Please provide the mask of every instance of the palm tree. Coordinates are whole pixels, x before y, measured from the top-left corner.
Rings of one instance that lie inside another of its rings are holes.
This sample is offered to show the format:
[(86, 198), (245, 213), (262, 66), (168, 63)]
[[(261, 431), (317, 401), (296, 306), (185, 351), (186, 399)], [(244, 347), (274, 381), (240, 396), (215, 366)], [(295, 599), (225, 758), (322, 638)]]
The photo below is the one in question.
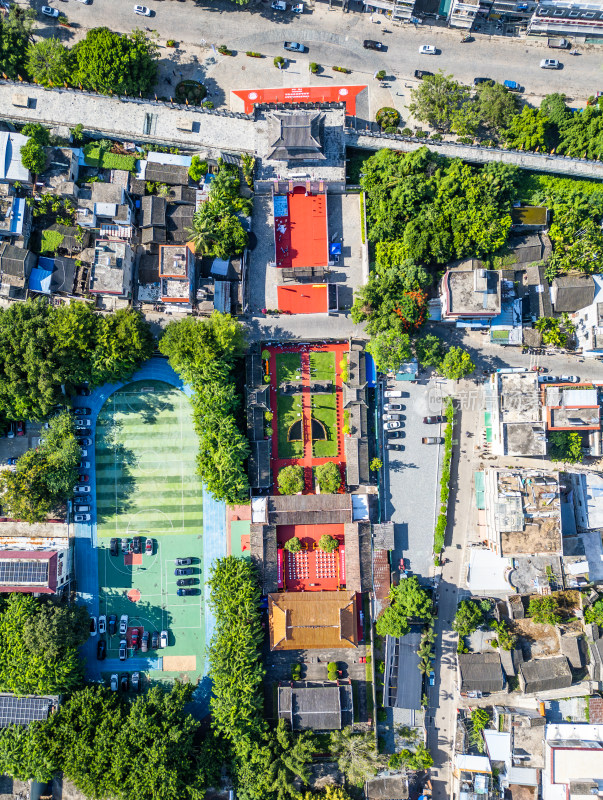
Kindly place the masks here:
[(356, 786), (362, 786), (366, 780), (376, 774), (381, 762), (375, 744), (374, 736), (370, 732), (357, 733), (349, 726), (339, 731), (333, 731), (330, 738), (331, 750), (337, 761), (338, 766), (348, 782)]

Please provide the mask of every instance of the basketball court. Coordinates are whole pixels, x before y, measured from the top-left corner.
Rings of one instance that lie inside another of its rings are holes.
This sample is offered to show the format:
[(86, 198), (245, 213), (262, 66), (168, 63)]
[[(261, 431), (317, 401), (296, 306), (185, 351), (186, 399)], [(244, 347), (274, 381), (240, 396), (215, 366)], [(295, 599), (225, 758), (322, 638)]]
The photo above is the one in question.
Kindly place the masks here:
[[(203, 490), (196, 472), (197, 437), (193, 427), (191, 406), (184, 393), (162, 381), (147, 380), (129, 384), (110, 396), (99, 414), (96, 427), (97, 528), (101, 614), (129, 614), (128, 645), (134, 629), (153, 631), (169, 630), (169, 647), (146, 655), (129, 647), (127, 661), (116, 663), (120, 636), (107, 637), (107, 661), (99, 665), (103, 671), (144, 671), (153, 681), (185, 677), (194, 682), (203, 674), (205, 655), (205, 623), (203, 581)], [(178, 597), (175, 572), (175, 558), (190, 557), (193, 561), (196, 596)], [(121, 539), (136, 537), (153, 539), (153, 554), (122, 554)], [(109, 547), (111, 536), (119, 539), (119, 556), (110, 556)]]

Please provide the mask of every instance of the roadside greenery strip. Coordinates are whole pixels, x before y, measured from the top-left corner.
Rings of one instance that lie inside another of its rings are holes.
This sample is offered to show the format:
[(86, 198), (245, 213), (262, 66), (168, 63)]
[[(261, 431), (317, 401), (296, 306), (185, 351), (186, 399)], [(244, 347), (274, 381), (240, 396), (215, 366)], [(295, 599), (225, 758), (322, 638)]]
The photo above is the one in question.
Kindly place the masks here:
[(454, 421), (454, 404), (452, 398), (449, 397), (446, 402), (445, 413), (447, 420), (446, 428), (444, 434), (444, 453), (442, 465), (442, 470), (440, 478), (440, 511), (436, 523), (434, 537), (434, 554), (437, 560), (444, 546), (444, 542), (447, 523), (447, 514), (450, 476), (452, 453), (452, 441)]

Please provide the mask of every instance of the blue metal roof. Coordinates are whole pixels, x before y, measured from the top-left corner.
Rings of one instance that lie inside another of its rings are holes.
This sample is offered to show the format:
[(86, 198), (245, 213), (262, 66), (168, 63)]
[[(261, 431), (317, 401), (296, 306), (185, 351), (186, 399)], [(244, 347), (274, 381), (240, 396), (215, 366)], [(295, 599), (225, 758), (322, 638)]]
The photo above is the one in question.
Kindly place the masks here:
[(365, 352), (365, 359), (366, 377), (367, 385), (373, 389), (376, 385), (376, 367), (374, 361), (372, 357), (369, 353)]
[(53, 272), (36, 267), (31, 269), (28, 286), (30, 291), (32, 291), (46, 294), (50, 294), (51, 278)]

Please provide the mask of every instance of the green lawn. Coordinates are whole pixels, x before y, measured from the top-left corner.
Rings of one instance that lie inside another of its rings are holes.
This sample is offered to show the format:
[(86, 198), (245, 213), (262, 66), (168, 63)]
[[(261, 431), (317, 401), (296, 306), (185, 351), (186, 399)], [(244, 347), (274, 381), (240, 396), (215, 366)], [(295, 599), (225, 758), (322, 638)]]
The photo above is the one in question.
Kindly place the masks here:
[(303, 442), (299, 441), (293, 442), (287, 442), (287, 432), (291, 424), (301, 417), (302, 409), (301, 394), (290, 396), (282, 396), (277, 391), (277, 418), (276, 418), (278, 441), (278, 454), (280, 458), (299, 458), (303, 456)]
[(323, 381), (330, 381), (335, 384), (335, 352), (310, 352), (310, 372), (312, 380)]
[(58, 231), (54, 230), (46, 229), (42, 231), (41, 240), (40, 253), (43, 255), (53, 255), (61, 245), (64, 239), (64, 235)]
[(136, 156), (109, 152), (100, 148), (97, 143), (89, 143), (84, 149), (85, 164), (90, 166), (100, 168), (125, 170), (131, 172), (135, 171), (136, 165)]
[(301, 373), (301, 353), (276, 353), (277, 386), (286, 381), (293, 381), (298, 380), (297, 375)]
[(319, 440), (313, 441), (313, 456), (317, 458), (326, 457), (334, 457), (338, 455), (337, 434), (337, 418), (336, 411), (337, 397), (335, 392), (328, 394), (312, 394), (312, 416), (323, 423), (327, 431), (328, 440)]

